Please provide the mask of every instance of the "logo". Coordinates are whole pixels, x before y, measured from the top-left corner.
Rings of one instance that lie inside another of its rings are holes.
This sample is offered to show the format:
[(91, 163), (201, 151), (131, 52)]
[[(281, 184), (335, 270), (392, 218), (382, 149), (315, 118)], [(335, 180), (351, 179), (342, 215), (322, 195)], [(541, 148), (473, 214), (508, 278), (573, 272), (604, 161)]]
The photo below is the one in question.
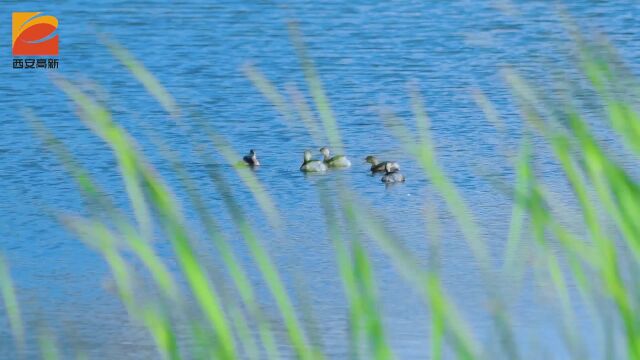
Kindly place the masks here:
[(58, 56), (59, 37), (57, 33), (58, 21), (54, 16), (41, 14), (43, 12), (14, 12), (12, 15), (13, 37), (12, 47), (14, 56)]
[(59, 36), (57, 32), (58, 26), (58, 21), (56, 17), (50, 15), (46, 15), (41, 12), (14, 12), (12, 15), (12, 52), (14, 57), (13, 64), (13, 68), (58, 68), (58, 58), (17, 58), (15, 57), (50, 56), (58, 56), (59, 52)]

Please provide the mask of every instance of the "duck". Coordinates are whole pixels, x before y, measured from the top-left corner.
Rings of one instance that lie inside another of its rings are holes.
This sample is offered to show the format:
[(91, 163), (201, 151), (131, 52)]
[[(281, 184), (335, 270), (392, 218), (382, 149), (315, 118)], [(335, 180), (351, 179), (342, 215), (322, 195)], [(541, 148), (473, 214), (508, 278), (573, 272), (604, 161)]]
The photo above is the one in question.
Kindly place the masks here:
[(330, 155), (330, 151), (327, 147), (323, 147), (319, 149), (320, 153), (324, 156), (323, 162), (329, 167), (350, 167), (351, 163), (347, 157), (343, 155), (338, 155), (331, 157)]
[(260, 166), (260, 163), (257, 158), (256, 153), (254, 149), (250, 149), (249, 154), (244, 156), (243, 159), (244, 162), (250, 166)]
[(304, 153), (304, 159), (303, 163), (300, 168), (300, 171), (307, 172), (323, 172), (328, 169), (327, 165), (322, 161), (318, 160), (314, 160), (310, 157), (312, 157), (311, 151), (307, 150)]
[(392, 168), (395, 168), (395, 170), (399, 170), (400, 168), (399, 164), (397, 162), (393, 161), (385, 161), (381, 162), (374, 156), (370, 155), (365, 158), (366, 162), (371, 164), (371, 169), (370, 167), (371, 172), (375, 173), (378, 172), (385, 172), (385, 167), (387, 163), (391, 164)]
[(405, 177), (393, 166), (391, 162), (387, 162), (385, 165), (385, 174), (386, 175), (382, 176), (381, 181), (388, 184), (389, 183), (403, 182), (405, 181)]

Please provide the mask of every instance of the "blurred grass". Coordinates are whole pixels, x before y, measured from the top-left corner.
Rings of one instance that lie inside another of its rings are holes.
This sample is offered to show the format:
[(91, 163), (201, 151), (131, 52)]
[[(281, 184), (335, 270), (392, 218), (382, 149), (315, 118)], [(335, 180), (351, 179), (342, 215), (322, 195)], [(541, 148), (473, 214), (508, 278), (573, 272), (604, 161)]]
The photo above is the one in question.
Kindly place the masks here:
[[(406, 120), (387, 110), (381, 112), (381, 118), (420, 167), (446, 205), (445, 209), (427, 209), (424, 225), (431, 231), (428, 263), (426, 267), (347, 185), (339, 183), (340, 196), (331, 199), (321, 185), (318, 192), (348, 308), (349, 357), (361, 359), (394, 359), (397, 352), (386, 326), (371, 252), (381, 251), (420, 298), (429, 315), (430, 339), (424, 339), (432, 359), (537, 358), (518, 336), (517, 317), (510, 313), (513, 293), (521, 289), (525, 272), (532, 271), (540, 282), (550, 284), (560, 318), (549, 320), (549, 327), (559, 326), (564, 348), (571, 358), (640, 358), (640, 332), (638, 271), (640, 256), (640, 186), (633, 174), (619, 164), (597, 138), (586, 119), (570, 101), (557, 105), (540, 96), (540, 91), (512, 69), (503, 73), (520, 108), (526, 134), (518, 156), (514, 158), (515, 183), (509, 187), (513, 205), (503, 254), (493, 255), (472, 209), (439, 162), (427, 112), (416, 85), (410, 84), (409, 94), (414, 120)], [(173, 189), (152, 166), (132, 136), (113, 119), (110, 111), (67, 78), (57, 77), (53, 81), (77, 106), (80, 119), (112, 148), (133, 215), (131, 220), (100, 187), (89, 169), (83, 169), (71, 150), (32, 114), (27, 116), (36, 133), (70, 173), (91, 209), (83, 216), (63, 214), (60, 220), (103, 257), (110, 269), (120, 297), (130, 316), (147, 330), (160, 356), (167, 359), (196, 358), (247, 359), (294, 357), (304, 359), (327, 359), (328, 349), (319, 346), (312, 326), (304, 326), (301, 319), (313, 319), (313, 307), (303, 312), (284, 279), (253, 220), (233, 196), (229, 180), (212, 171), (209, 179), (222, 197), (234, 228), (241, 238), (277, 310), (265, 309), (245, 262), (240, 260), (218, 223), (217, 212), (210, 209), (181, 160), (159, 137), (155, 143), (179, 181), (180, 189)], [(297, 24), (291, 23), (290, 32), (306, 81), (306, 90), (288, 86), (286, 95), (254, 66), (245, 66), (244, 73), (290, 125), (299, 120), (317, 143), (326, 141), (339, 152), (342, 147), (339, 126)], [(450, 213), (474, 257), (487, 297), (487, 307), (480, 309), (497, 333), (494, 337), (475, 331), (448, 291), (439, 270), (440, 236), (437, 230), (435, 211)], [(633, 153), (640, 154), (640, 119), (632, 100), (639, 89), (620, 86), (621, 79), (629, 76), (625, 69), (611, 65), (619, 62), (612, 49), (601, 50), (578, 38), (579, 66), (598, 98), (608, 125)], [(534, 136), (545, 140), (572, 190), (585, 236), (555, 214), (561, 202), (548, 191), (535, 166), (536, 156), (544, 156), (532, 143)], [(241, 156), (214, 128), (199, 127), (209, 144), (237, 174), (258, 203), (261, 212), (280, 237), (286, 229), (275, 201), (250, 169), (230, 166)], [(178, 124), (188, 130), (187, 118), (199, 124), (196, 115), (185, 113), (158, 80), (123, 47), (111, 40), (104, 40), (111, 52)], [(23, 345), (26, 334), (20, 315), (20, 303), (4, 259), (0, 256), (0, 290), (12, 333), (17, 343)], [(595, 326), (605, 340), (606, 349), (594, 353), (574, 307), (577, 302), (574, 285), (582, 301), (593, 306)], [(472, 94), (491, 122), (502, 132), (505, 127), (490, 99), (478, 90)], [(39, 336), (42, 358), (61, 358), (54, 336)], [(179, 270), (169, 270), (168, 259), (156, 253), (155, 239), (167, 239)], [(199, 254), (198, 239), (206, 237), (217, 250), (215, 265)], [(192, 234), (188, 221), (201, 223), (205, 234)], [(200, 146), (193, 151), (207, 164), (209, 152)], [(146, 274), (133, 270), (139, 260)], [(180, 339), (194, 339), (196, 350)], [(195, 210), (195, 219), (187, 218), (187, 210)], [(175, 193), (186, 193), (186, 198), (176, 198)], [(314, 103), (305, 102), (307, 92)], [(180, 327), (183, 320), (191, 326)]]
[(9, 322), (11, 331), (19, 348), (24, 348), (24, 328), (21, 316), (19, 303), (16, 296), (15, 289), (7, 263), (3, 255), (0, 253), (0, 292)]

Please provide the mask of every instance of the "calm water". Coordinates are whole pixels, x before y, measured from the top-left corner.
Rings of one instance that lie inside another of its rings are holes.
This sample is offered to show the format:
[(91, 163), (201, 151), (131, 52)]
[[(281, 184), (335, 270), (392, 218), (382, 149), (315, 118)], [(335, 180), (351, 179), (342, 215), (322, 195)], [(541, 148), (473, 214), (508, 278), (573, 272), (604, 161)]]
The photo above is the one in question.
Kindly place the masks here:
[[(316, 189), (335, 185), (337, 176), (347, 180), (418, 258), (426, 261), (428, 250), (423, 211), (430, 206), (437, 208), (441, 225), (443, 282), (480, 338), (490, 338), (492, 331), (483, 290), (470, 253), (427, 178), (381, 124), (375, 107), (382, 105), (408, 116), (407, 82), (416, 81), (425, 97), (441, 162), (474, 209), (493, 254), (502, 254), (511, 204), (484, 174), (509, 182), (513, 173), (505, 156), (519, 145), (521, 122), (498, 70), (507, 63), (543, 83), (550, 78), (548, 65), (569, 68), (563, 43), (565, 36), (555, 8), (537, 0), (517, 3), (514, 12), (506, 12), (488, 2), (466, 1), (349, 2), (214, 2), (181, 1), (158, 6), (142, 1), (114, 1), (103, 4), (79, 1), (2, 3), (0, 27), (0, 95), (0, 250), (9, 258), (29, 329), (45, 325), (55, 330), (71, 355), (77, 350), (94, 358), (146, 359), (157, 356), (145, 332), (130, 322), (111, 288), (109, 273), (101, 258), (58, 224), (52, 215), (60, 211), (83, 214), (85, 208), (72, 181), (53, 156), (47, 153), (22, 115), (27, 108), (43, 120), (75, 153), (126, 210), (126, 197), (110, 150), (77, 119), (72, 105), (51, 83), (45, 72), (11, 70), (10, 11), (46, 11), (60, 20), (61, 74), (74, 79), (110, 105), (118, 122), (135, 135), (158, 170), (175, 186), (170, 167), (156, 152), (151, 137), (160, 135), (183, 159), (202, 195), (223, 224), (229, 224), (227, 213), (219, 211), (221, 201), (206, 172), (221, 171), (232, 181), (238, 181), (219, 158), (205, 164), (191, 151), (202, 139), (186, 136), (97, 40), (96, 33), (105, 33), (124, 44), (161, 80), (184, 108), (201, 114), (242, 153), (257, 148), (264, 166), (256, 172), (283, 213), (285, 238), (266, 242), (288, 284), (300, 284), (314, 310), (328, 353), (334, 358), (346, 358), (347, 317), (346, 306)], [(303, 89), (302, 73), (288, 37), (286, 21), (298, 19), (341, 126), (346, 152), (355, 164), (349, 171), (307, 178), (297, 171), (304, 148), (319, 149), (301, 126), (289, 128), (243, 75), (239, 67), (251, 61), (280, 86), (294, 84)], [(393, 270), (387, 257), (371, 246), (389, 337), (399, 359), (428, 357), (428, 319), (417, 298)], [(566, 5), (577, 22), (607, 33), (628, 61), (640, 57), (640, 5), (633, 1), (582, 1)], [(526, 291), (513, 302), (519, 341), (532, 355), (544, 349), (559, 359), (568, 355), (559, 348), (560, 334), (548, 310), (551, 299)], [(371, 153), (400, 161), (408, 183), (386, 189), (377, 178), (369, 176), (361, 159)], [(506, 123), (506, 134), (499, 134), (475, 105), (470, 91), (480, 87), (496, 104)], [(264, 234), (271, 233), (248, 192), (239, 183), (233, 190)], [(5, 314), (0, 312), (0, 358), (13, 359)], [(556, 184), (552, 166), (542, 159), (540, 166), (551, 186)], [(266, 306), (271, 304), (257, 271), (251, 273)], [(249, 257), (231, 229), (226, 229), (242, 259)], [(157, 247), (168, 260), (171, 252), (163, 241)], [(594, 334), (593, 348), (603, 346)]]

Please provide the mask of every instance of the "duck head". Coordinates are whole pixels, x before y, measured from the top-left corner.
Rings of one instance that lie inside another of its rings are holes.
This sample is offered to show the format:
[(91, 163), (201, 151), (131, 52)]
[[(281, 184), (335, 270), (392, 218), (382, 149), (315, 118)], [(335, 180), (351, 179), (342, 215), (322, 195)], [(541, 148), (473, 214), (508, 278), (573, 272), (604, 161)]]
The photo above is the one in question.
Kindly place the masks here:
[(323, 147), (319, 149), (320, 153), (324, 156), (325, 159), (328, 159), (330, 156), (330, 151), (327, 147)]
[(304, 161), (305, 163), (311, 161), (311, 157), (312, 157), (311, 151), (307, 150), (305, 150), (304, 153)]
[(365, 158), (365, 162), (369, 163), (373, 165), (377, 165), (379, 162), (375, 156), (370, 155)]
[(250, 149), (249, 155), (253, 161), (253, 164), (256, 165), (260, 165), (260, 163), (257, 158), (257, 154), (254, 149)]

